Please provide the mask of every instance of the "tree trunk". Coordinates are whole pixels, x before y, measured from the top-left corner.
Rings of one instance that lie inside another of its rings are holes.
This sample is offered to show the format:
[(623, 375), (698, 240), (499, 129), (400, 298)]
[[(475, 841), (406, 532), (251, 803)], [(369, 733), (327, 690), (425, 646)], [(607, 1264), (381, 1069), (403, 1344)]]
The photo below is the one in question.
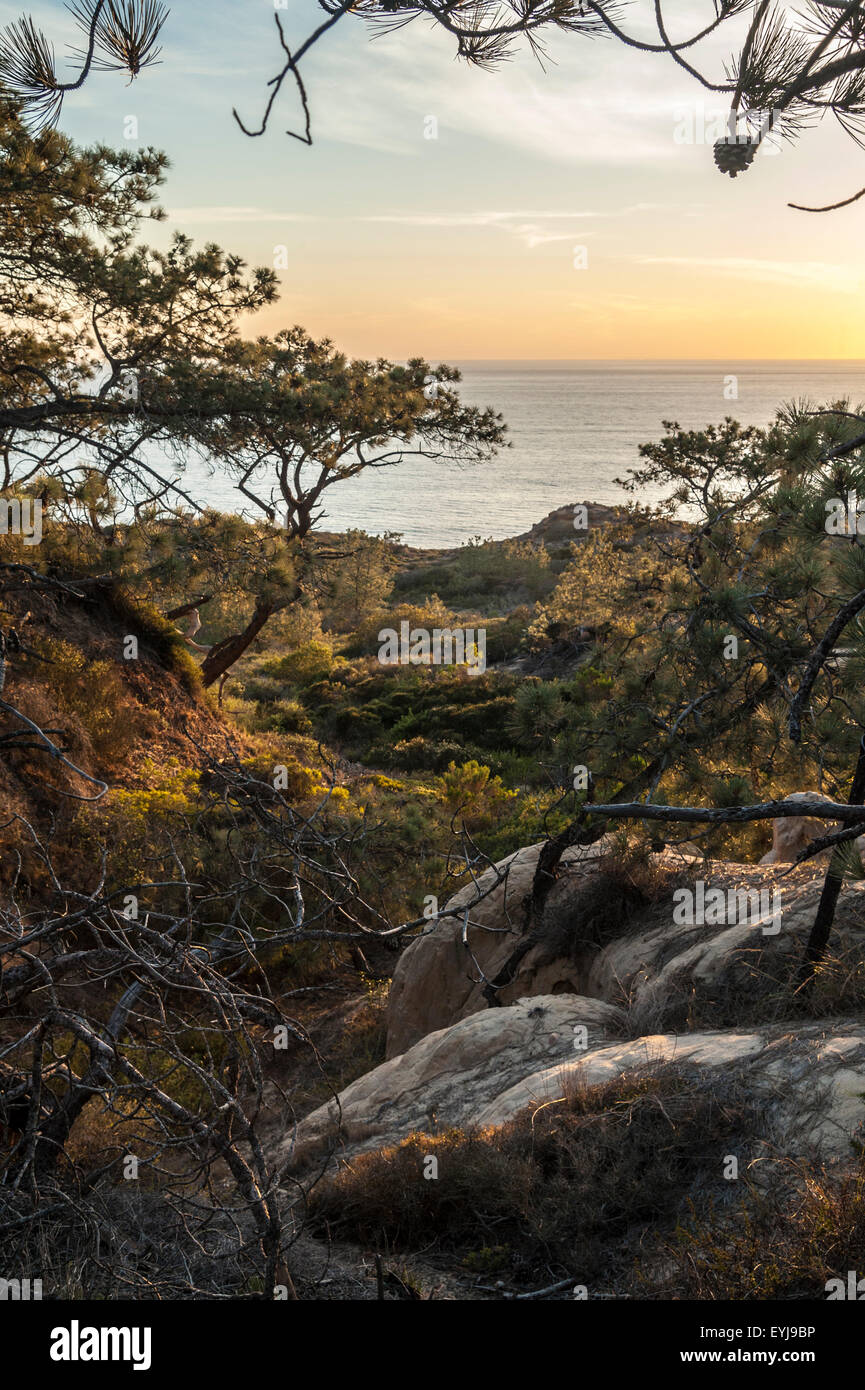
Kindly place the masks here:
[(275, 611), (285, 605), (272, 602), (258, 602), (248, 625), (244, 630), (225, 639), (211, 648), (200, 668), (204, 685), (209, 686), (221, 677), (242, 656)]
[[(817, 967), (825, 955), (831, 932), (836, 908), (844, 878), (844, 851), (842, 845), (837, 845), (833, 852), (824, 882), (816, 916), (799, 971), (800, 986), (809, 988), (815, 977)], [(865, 794), (865, 735), (860, 740), (858, 760), (848, 801), (850, 805), (862, 805)]]

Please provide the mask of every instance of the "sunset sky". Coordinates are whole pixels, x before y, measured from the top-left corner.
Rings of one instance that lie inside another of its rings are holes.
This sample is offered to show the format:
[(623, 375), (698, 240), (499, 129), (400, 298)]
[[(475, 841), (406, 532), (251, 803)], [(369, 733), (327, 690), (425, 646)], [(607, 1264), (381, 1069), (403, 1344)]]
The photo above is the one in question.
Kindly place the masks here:
[[(716, 117), (716, 101), (666, 58), (641, 55), (610, 41), (556, 36), (544, 71), (527, 51), (492, 74), (456, 62), (451, 39), (421, 23), (369, 43), (367, 27), (349, 16), (323, 42), (304, 65), (316, 144), (310, 149), (282, 133), (301, 120), (295, 93), (287, 87), (267, 136), (247, 140), (232, 120), (231, 105), (257, 125), (268, 80), (280, 65), (271, 0), (181, 0), (164, 29), (163, 62), (128, 87), (119, 74), (99, 75), (67, 101), (61, 126), (81, 142), (123, 143), (124, 118), (137, 116), (140, 142), (166, 149), (174, 165), (162, 198), (173, 227), (238, 251), (252, 263), (273, 264), (275, 247), (288, 248), (281, 304), (254, 321), (260, 332), (298, 322), (356, 355), (449, 358), (865, 358), (862, 246), (865, 241), (865, 202), (822, 217), (789, 210), (787, 200), (821, 203), (847, 196), (865, 183), (865, 155), (829, 122), (774, 155), (759, 155), (749, 172), (732, 181), (716, 172), (709, 143), (678, 143), (673, 134), (692, 118), (696, 134)], [(43, 0), (26, 6), (62, 50), (73, 29), (61, 3)], [(291, 0), (281, 16), (296, 46), (323, 17), (312, 0)], [(711, 17), (711, 6), (690, 0), (681, 34)], [(716, 53), (713, 76), (737, 37), (732, 28)], [(16, 18), (22, 9), (0, 0), (0, 21)], [(578, 247), (585, 247), (586, 268), (573, 265)], [(431, 116), (437, 121), (438, 139), (425, 138)], [(634, 29), (645, 7), (632, 6)], [(147, 229), (157, 243), (166, 231)]]

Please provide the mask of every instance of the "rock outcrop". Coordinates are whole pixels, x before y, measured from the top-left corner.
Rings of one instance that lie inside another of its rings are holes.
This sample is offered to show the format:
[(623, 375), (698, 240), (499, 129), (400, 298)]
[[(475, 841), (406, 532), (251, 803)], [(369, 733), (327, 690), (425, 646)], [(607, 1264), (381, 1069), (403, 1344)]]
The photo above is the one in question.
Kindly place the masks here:
[[(525, 911), (541, 846), (537, 844), (518, 851), (481, 876), (477, 886), (469, 885), (448, 901), (445, 907), (468, 910), (467, 929), (465, 916), (434, 920), (402, 953), (393, 977), (388, 1006), (387, 1057), (398, 1055), (428, 1033), (447, 1026), (487, 1006), (483, 993), (483, 979), (493, 979), (510, 955), (525, 926)], [(578, 966), (564, 958), (546, 963), (544, 951), (533, 950), (525, 957), (511, 985), (499, 993), (500, 1003), (508, 1004), (525, 995), (579, 993), (582, 978)], [(574, 894), (581, 878), (591, 873), (605, 845), (604, 841), (587, 849), (568, 849), (562, 859), (562, 877), (552, 892), (554, 903)], [(495, 883), (496, 873), (505, 876), (497, 888), (477, 901)], [(469, 947), (462, 944), (465, 930)]]
[(431, 1033), (404, 1055), (387, 1061), (346, 1088), (336, 1101), (321, 1107), (303, 1121), (297, 1133), (297, 1153), (328, 1146), (339, 1131), (351, 1147), (373, 1147), (386, 1140), (386, 1136), (469, 1122), (496, 1094), (519, 1084), (527, 1075), (574, 1056), (575, 1028), (584, 1028), (588, 1047), (599, 1045), (620, 1034), (625, 1020), (621, 1011), (603, 1002), (570, 995), (526, 999), (510, 1007), (487, 1010), (442, 1031)]
[[(813, 817), (776, 818), (772, 823), (773, 833), (772, 849), (759, 861), (764, 865), (779, 863), (793, 863), (801, 852), (819, 838), (840, 827), (838, 822), (820, 820)], [(791, 802), (831, 802), (832, 798), (815, 791), (790, 794), (785, 800)], [(813, 857), (815, 862), (825, 867), (830, 855), (831, 850), (825, 850)], [(860, 836), (854, 842), (861, 856), (865, 851), (865, 836)]]
[[(799, 853), (815, 840), (828, 833), (834, 823), (807, 817), (776, 818), (772, 823), (773, 841), (771, 850), (760, 860), (760, 864), (791, 863), (795, 861)], [(802, 792), (787, 796), (784, 801), (808, 801), (825, 802), (831, 799), (818, 792)], [(825, 862), (828, 852), (823, 852), (822, 858)]]
[[(748, 1017), (759, 1016), (759, 998), (772, 982), (787, 976), (810, 931), (822, 885), (822, 866), (811, 864), (795, 869), (685, 859), (669, 849), (656, 856), (660, 885), (653, 900), (629, 905), (630, 919), (616, 922), (615, 882), (607, 889), (594, 881), (609, 843), (602, 841), (588, 850), (573, 849), (564, 856), (560, 873), (546, 901), (540, 937), (520, 959), (511, 981), (495, 995), (502, 1006), (527, 996), (577, 994), (629, 1009), (633, 1029), (642, 1032), (689, 1026), (689, 1011), (697, 1003), (735, 997)], [(495, 867), (506, 878), (478, 902), (477, 895), (496, 883), (493, 870), (450, 900), (448, 907), (465, 908), (468, 913), (435, 921), (403, 951), (394, 975), (388, 1008), (387, 1057), (403, 1053), (428, 1033), (446, 1027), (489, 1007), (483, 981), (494, 980), (525, 936), (527, 903), (540, 847), (535, 844)], [(837, 909), (835, 939), (842, 947), (865, 942), (865, 884), (847, 886)], [(697, 897), (702, 882), (705, 921), (682, 922), (676, 910), (677, 894), (683, 888)], [(607, 895), (614, 923), (599, 934), (591, 925)], [(708, 908), (710, 888), (720, 888), (724, 904), (714, 912)]]
[[(689, 1035), (661, 1034), (625, 1040), (609, 1038), (623, 1022), (616, 1009), (579, 996), (543, 996), (469, 1017), (449, 1028), (430, 1034), (401, 1056), (384, 1063), (348, 1087), (338, 1099), (310, 1114), (280, 1152), (281, 1160), (318, 1157), (330, 1148), (344, 1155), (395, 1144), (413, 1132), (433, 1133), (453, 1126), (485, 1128), (499, 1126), (524, 1109), (554, 1102), (579, 1082), (593, 1086), (643, 1066), (689, 1065), (701, 1069), (739, 1070), (755, 1100), (765, 1105), (765, 1137), (779, 1154), (819, 1153), (827, 1158), (852, 1154), (851, 1142), (862, 1135), (865, 1114), (865, 1026), (857, 1020), (814, 1022), (791, 1030), (782, 1026), (746, 1030), (700, 1031)], [(577, 1052), (575, 1028), (587, 1028), (587, 1047)]]
[[(387, 1060), (303, 1120), (297, 1130), (280, 1138), (279, 1159), (288, 1165), (391, 1146), (411, 1134), (498, 1127), (525, 1109), (554, 1103), (579, 1086), (605, 1083), (645, 1066), (685, 1069), (735, 1079), (755, 1102), (755, 1140), (774, 1156), (850, 1158), (865, 1132), (865, 1031), (847, 984), (828, 998), (826, 1017), (804, 1017), (791, 985), (823, 884), (819, 865), (713, 863), (665, 850), (633, 877), (610, 855), (610, 840), (566, 853), (538, 921), (529, 922), (527, 907), (540, 846), (524, 848), (451, 900), (458, 914), (432, 922), (401, 956), (391, 992)], [(865, 955), (865, 884), (851, 884), (839, 898), (832, 950), (859, 962)], [(529, 946), (518, 957), (505, 988), (484, 992), (520, 944)]]

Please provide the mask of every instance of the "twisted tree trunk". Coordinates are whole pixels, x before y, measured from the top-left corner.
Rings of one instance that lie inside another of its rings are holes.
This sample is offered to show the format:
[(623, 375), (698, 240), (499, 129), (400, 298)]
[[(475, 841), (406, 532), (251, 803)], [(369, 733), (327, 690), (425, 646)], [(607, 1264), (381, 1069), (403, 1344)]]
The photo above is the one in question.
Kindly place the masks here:
[[(800, 967), (799, 978), (802, 988), (810, 988), (815, 978), (817, 967), (825, 955), (829, 941), (835, 913), (843, 882), (845, 868), (844, 847), (839, 843), (833, 852), (824, 882), (816, 916)], [(860, 740), (858, 760), (848, 801), (852, 806), (862, 804), (865, 796), (865, 735)]]
[(292, 600), (287, 600), (279, 602), (259, 600), (248, 625), (244, 630), (224, 639), (211, 648), (200, 668), (204, 685), (209, 686), (222, 677), (229, 669), (246, 651), (272, 615)]

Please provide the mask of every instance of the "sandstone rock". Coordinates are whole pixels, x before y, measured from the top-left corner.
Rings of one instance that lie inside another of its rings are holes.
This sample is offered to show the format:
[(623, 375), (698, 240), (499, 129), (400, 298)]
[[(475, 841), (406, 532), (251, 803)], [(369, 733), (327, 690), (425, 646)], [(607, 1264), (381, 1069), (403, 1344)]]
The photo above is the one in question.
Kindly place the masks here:
[(540, 1104), (562, 1095), (564, 1086), (580, 1078), (587, 1085), (605, 1083), (627, 1071), (659, 1063), (690, 1062), (708, 1067), (727, 1066), (754, 1057), (764, 1050), (765, 1041), (760, 1033), (703, 1032), (685, 1036), (665, 1034), (647, 1036), (595, 1049), (589, 1056), (527, 1074), (509, 1089), (500, 1092), (475, 1112), (475, 1122), (481, 1126), (498, 1126), (529, 1105)]
[[(566, 1085), (607, 1081), (638, 1066), (678, 1064), (736, 1072), (769, 1118), (767, 1143), (780, 1153), (803, 1154), (821, 1148), (829, 1156), (850, 1156), (850, 1138), (859, 1135), (865, 1111), (865, 1026), (856, 1019), (771, 1023), (813, 923), (824, 875), (819, 867), (700, 862), (666, 850), (654, 863), (673, 872), (648, 881), (651, 893), (617, 926), (618, 897), (593, 938), (585, 922), (622, 884), (599, 863), (611, 844), (602, 840), (588, 850), (571, 850), (546, 900), (541, 937), (524, 956), (498, 1007), (489, 1007), (482, 984), (497, 974), (524, 934), (526, 909), (540, 846), (530, 846), (503, 862), (503, 882), (491, 871), (480, 880), (480, 890), (493, 889), (479, 902), (474, 884), (450, 901), (467, 912), (431, 923), (401, 956), (390, 997), (388, 1060), (303, 1121), (293, 1140), (282, 1139), (280, 1158), (287, 1163), (336, 1150), (346, 1154), (393, 1144), (413, 1132), (500, 1125), (523, 1109), (560, 1099)], [(862, 957), (865, 942), (865, 883), (846, 885), (837, 909), (832, 947)], [(683, 888), (706, 904), (710, 888), (722, 889), (713, 912), (683, 923), (673, 910)], [(587, 1050), (576, 1053), (574, 1028), (587, 1028)]]
[[(865, 1118), (865, 1026), (858, 1021), (834, 1020), (803, 1025), (793, 1033), (783, 1027), (653, 1035), (629, 1041), (610, 1041), (605, 1032), (620, 1023), (615, 1011), (590, 999), (546, 996), (477, 1014), (425, 1038), (403, 1055), (386, 1062), (345, 1090), (336, 1102), (320, 1108), (300, 1124), (295, 1142), (283, 1142), (280, 1160), (318, 1158), (329, 1148), (346, 1155), (397, 1143), (412, 1132), (431, 1132), (452, 1126), (487, 1128), (501, 1125), (522, 1110), (562, 1098), (565, 1086), (600, 1084), (638, 1067), (686, 1063), (701, 1069), (738, 1069), (755, 1099), (764, 1103), (768, 1139), (776, 1152), (797, 1155), (818, 1151), (826, 1158), (851, 1156), (851, 1139), (860, 1136)], [(589, 1029), (588, 1051), (575, 1055), (573, 1028), (584, 1023)]]
[[(773, 848), (760, 860), (760, 864), (791, 863), (795, 861), (799, 853), (814, 841), (840, 826), (837, 822), (820, 820), (812, 817), (791, 817), (773, 819)], [(784, 801), (805, 801), (828, 802), (833, 799), (818, 792), (811, 791), (791, 794)], [(815, 862), (822, 863), (824, 867), (832, 851), (826, 850), (815, 856)], [(865, 849), (865, 836), (861, 836), (854, 842), (861, 855)]]
[[(600, 1001), (567, 995), (533, 997), (508, 1007), (488, 1009), (463, 1020), (445, 1030), (431, 1033), (403, 1055), (385, 1062), (341, 1092), (338, 1105), (333, 1101), (315, 1111), (300, 1124), (296, 1138), (298, 1155), (331, 1143), (338, 1132), (351, 1148), (374, 1146), (386, 1136), (467, 1122), (492, 1096), (515, 1085), (523, 1076), (574, 1055), (575, 1026), (586, 1027), (589, 1047), (599, 1045), (620, 1032), (625, 1018), (619, 1010)], [(283, 1141), (283, 1161), (289, 1154), (293, 1140)]]
[[(610, 849), (607, 838), (586, 850), (574, 849), (565, 855), (561, 872), (548, 897), (543, 919), (551, 925), (550, 938), (532, 947), (521, 960), (513, 981), (496, 996), (503, 1005), (529, 995), (575, 993), (632, 1009), (632, 1026), (640, 1031), (686, 1026), (688, 1020), (671, 1012), (674, 999), (738, 990), (744, 1001), (773, 975), (777, 978), (788, 959), (800, 952), (813, 924), (825, 866), (807, 864), (794, 871), (719, 861), (699, 861), (667, 848), (656, 860), (671, 873), (670, 886), (603, 943), (580, 942), (581, 914), (601, 857)], [(488, 1007), (482, 980), (494, 979), (522, 938), (526, 907), (540, 847), (534, 844), (496, 866), (507, 871), (507, 881), (474, 905), (476, 887), (463, 888), (447, 905), (468, 908), (467, 947), (463, 941), (464, 917), (435, 920), (403, 953), (395, 971), (388, 1004), (387, 1057), (397, 1056), (425, 1035)], [(685, 927), (674, 920), (674, 883), (692, 887), (699, 880), (733, 894), (763, 895), (759, 911), (743, 913), (744, 898), (733, 898), (715, 921)], [(836, 916), (835, 941), (862, 941), (863, 883), (846, 886)], [(482, 891), (495, 880), (492, 870), (478, 881)]]
[[(794, 862), (798, 854), (816, 839), (825, 834), (833, 827), (834, 823), (806, 817), (791, 817), (772, 820), (773, 842), (771, 850), (760, 860), (760, 864), (789, 863)], [(832, 799), (818, 792), (803, 792), (784, 797), (785, 801), (809, 801), (826, 802)]]
[[(474, 899), (496, 881), (491, 869), (448, 901), (446, 907), (468, 907), (468, 950), (463, 943), (464, 917), (435, 920), (402, 952), (393, 977), (388, 1005), (387, 1057), (396, 1056), (431, 1031), (446, 1027), (486, 1006), (481, 975), (492, 979), (508, 959), (522, 933), (526, 903), (531, 888), (541, 844), (522, 849), (496, 866), (500, 872), (507, 871), (506, 880), (478, 903)], [(581, 971), (567, 959), (542, 965), (544, 953), (536, 948), (525, 957), (512, 984), (500, 992), (499, 1001), (506, 1005), (526, 995), (580, 993)], [(586, 849), (574, 848), (564, 853), (562, 876), (550, 895), (553, 903), (568, 897), (579, 879), (593, 872), (597, 858), (606, 850), (606, 839)]]
[[(772, 982), (790, 979), (813, 925), (822, 888), (822, 870), (804, 868), (791, 874), (758, 866), (716, 862), (711, 867), (711, 885), (720, 887), (728, 902), (717, 923), (679, 926), (662, 904), (652, 920), (639, 921), (596, 955), (584, 983), (585, 993), (628, 1007), (630, 1026), (634, 1032), (652, 1031), (659, 1020), (664, 1028), (688, 1026), (687, 1006), (703, 1006), (726, 995), (751, 1016), (760, 1015), (759, 1000), (772, 990)], [(865, 884), (846, 885), (837, 908), (832, 943), (832, 951), (865, 950)], [(750, 903), (757, 905), (755, 895), (761, 894), (760, 910), (752, 915), (738, 911), (745, 898), (731, 895), (751, 894)]]
[(778, 1029), (738, 1033), (730, 1031), (644, 1037), (636, 1041), (597, 1048), (584, 1059), (538, 1071), (498, 1095), (476, 1112), (475, 1123), (481, 1127), (499, 1125), (528, 1105), (542, 1104), (563, 1094), (563, 1089), (580, 1078), (588, 1086), (609, 1080), (639, 1065), (688, 1062), (701, 1068), (742, 1067), (753, 1096), (766, 1102), (769, 1130), (778, 1151), (796, 1155), (816, 1150), (825, 1158), (852, 1156), (851, 1139), (860, 1138), (865, 1124), (865, 1025), (834, 1020), (797, 1027), (795, 1034)]

